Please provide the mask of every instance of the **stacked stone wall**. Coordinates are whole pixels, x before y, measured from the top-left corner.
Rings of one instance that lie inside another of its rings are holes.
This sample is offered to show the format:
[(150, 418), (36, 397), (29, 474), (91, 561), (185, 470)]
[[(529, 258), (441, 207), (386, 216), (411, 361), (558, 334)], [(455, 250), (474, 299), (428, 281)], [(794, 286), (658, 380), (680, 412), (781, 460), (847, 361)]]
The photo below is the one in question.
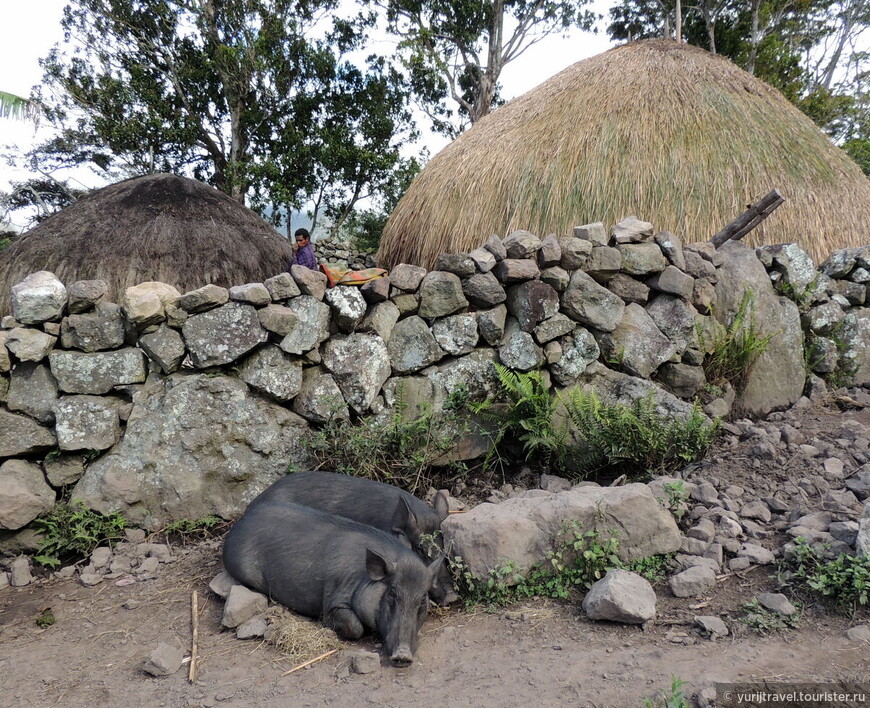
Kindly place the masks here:
[[(761, 415), (796, 403), (815, 374), (868, 383), (870, 247), (836, 252), (818, 269), (795, 244), (751, 249), (735, 242), (717, 250), (708, 244), (683, 245), (677, 237), (630, 218), (607, 231), (601, 223), (577, 227), (571, 235), (540, 237), (520, 230), (468, 253), (443, 254), (432, 271), (406, 264), (364, 285), (328, 288), (323, 274), (296, 266), (263, 282), (226, 288), (210, 285), (184, 294), (163, 283), (144, 283), (127, 290), (119, 304), (105, 301), (106, 284), (91, 280), (64, 284), (49, 272), (36, 273), (12, 289), (13, 312), (3, 318), (0, 333), (0, 520), (0, 536), (13, 537), (67, 492), (103, 512), (119, 510), (145, 527), (215, 513), (230, 519), (291, 464), (306, 465), (304, 431), (335, 417), (390, 415), (399, 403), (409, 412), (440, 407), (460, 386), (479, 401), (499, 388), (493, 361), (518, 371), (541, 370), (553, 390), (589, 384), (608, 400), (630, 401), (652, 390), (663, 413), (683, 416), (701, 392), (709, 416)], [(748, 294), (755, 323), (773, 339), (742, 392), (707, 387), (702, 363), (716, 336)], [(480, 455), (483, 447), (469, 443), (461, 454)]]

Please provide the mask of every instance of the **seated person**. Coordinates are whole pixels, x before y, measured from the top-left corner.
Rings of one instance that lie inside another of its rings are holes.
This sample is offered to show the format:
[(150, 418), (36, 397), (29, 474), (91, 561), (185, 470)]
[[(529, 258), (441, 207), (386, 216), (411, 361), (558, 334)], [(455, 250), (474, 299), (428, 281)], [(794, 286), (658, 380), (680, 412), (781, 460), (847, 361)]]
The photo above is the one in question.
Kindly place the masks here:
[(304, 228), (298, 228), (294, 234), (296, 245), (293, 247), (294, 255), (289, 265), (300, 265), (315, 270), (319, 269), (311, 240), (309, 231)]

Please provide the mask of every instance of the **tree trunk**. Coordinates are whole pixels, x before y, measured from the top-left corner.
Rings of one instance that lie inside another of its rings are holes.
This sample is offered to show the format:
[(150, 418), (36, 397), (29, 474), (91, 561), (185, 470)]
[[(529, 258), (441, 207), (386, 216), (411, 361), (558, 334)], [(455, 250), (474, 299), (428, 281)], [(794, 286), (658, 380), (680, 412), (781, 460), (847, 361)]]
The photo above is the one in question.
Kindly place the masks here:
[(676, 0), (675, 13), (675, 38), (678, 43), (682, 43), (682, 17), (681, 0)]
[(503, 41), (504, 9), (503, 0), (495, 0), (492, 4), (492, 15), (489, 34), (487, 65), (481, 72), (470, 121), (472, 125), (485, 116), (489, 114), (495, 90), (502, 67), (503, 59)]
[(760, 0), (752, 0), (751, 9), (750, 49), (745, 70), (750, 74), (754, 75), (756, 59), (757, 58), (758, 46), (760, 42), (759, 33), (759, 16)]

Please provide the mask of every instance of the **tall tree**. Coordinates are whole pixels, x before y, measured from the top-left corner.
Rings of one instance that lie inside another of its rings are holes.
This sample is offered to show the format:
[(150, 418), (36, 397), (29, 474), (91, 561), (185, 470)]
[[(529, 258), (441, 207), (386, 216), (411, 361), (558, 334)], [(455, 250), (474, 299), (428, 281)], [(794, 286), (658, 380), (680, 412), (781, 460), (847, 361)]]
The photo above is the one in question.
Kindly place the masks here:
[(415, 90), (435, 129), (447, 135), (455, 135), (468, 125), (477, 122), (499, 103), (499, 80), (504, 69), (531, 46), (550, 34), (565, 32), (572, 27), (591, 28), (596, 18), (586, 7), (591, 0), (373, 0), (386, 11), (389, 30), (400, 38), (399, 51), (412, 78)]
[[(35, 153), (41, 164), (92, 164), (136, 174), (160, 171), (188, 173), (257, 208), (279, 215), (303, 204), (310, 196), (323, 190), (322, 179), (331, 181), (322, 208), (349, 209), (364, 193), (380, 191), (391, 179), (390, 166), (400, 162), (398, 147), (412, 136), (407, 94), (399, 75), (380, 58), (352, 61), (352, 53), (360, 50), (374, 16), (362, 13), (338, 15), (336, 0), (114, 0), (71, 0), (62, 19), (66, 39), (43, 60), (47, 91), (38, 97), (46, 116), (61, 128), (59, 135)], [(341, 109), (352, 104), (356, 115), (346, 119)], [(381, 155), (381, 163), (373, 165), (372, 154)]]

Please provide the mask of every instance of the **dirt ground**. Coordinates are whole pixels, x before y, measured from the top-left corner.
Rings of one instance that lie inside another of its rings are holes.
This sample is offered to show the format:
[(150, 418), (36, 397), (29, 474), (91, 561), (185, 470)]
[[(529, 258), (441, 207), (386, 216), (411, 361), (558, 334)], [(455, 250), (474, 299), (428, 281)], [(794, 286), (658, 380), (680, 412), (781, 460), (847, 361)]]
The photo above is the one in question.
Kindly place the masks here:
[[(743, 605), (757, 593), (777, 588), (770, 568), (757, 568), (742, 574), (724, 574), (713, 593), (690, 600), (672, 598), (665, 584), (658, 585), (658, 619), (646, 628), (588, 621), (576, 602), (563, 603), (539, 600), (491, 612), (469, 613), (461, 609), (433, 610), (425, 623), (415, 663), (405, 670), (385, 666), (365, 676), (349, 671), (349, 653), (377, 648), (370, 638), (307, 668), (282, 677), (293, 666), (273, 647), (257, 640), (241, 641), (220, 627), (222, 601), (208, 590), (208, 582), (220, 571), (220, 539), (174, 549), (179, 560), (162, 568), (156, 579), (119, 586), (108, 580), (95, 587), (84, 587), (75, 580), (52, 579), (26, 587), (0, 590), (0, 700), (5, 708), (21, 706), (231, 707), (294, 708), (325, 706), (466, 707), (493, 708), (569, 706), (634, 708), (669, 687), (673, 675), (685, 681), (688, 695), (719, 682), (870, 682), (870, 647), (845, 638), (848, 627), (870, 621), (867, 614), (850, 619), (805, 600), (797, 627), (760, 634), (739, 620)], [(189, 656), (191, 641), (191, 591), (199, 596), (199, 658), (195, 683), (188, 683), (188, 664), (169, 677), (155, 678), (142, 672), (142, 661), (161, 641), (184, 647)], [(803, 433), (837, 428), (845, 417), (867, 420), (867, 412), (815, 407), (804, 414)], [(774, 471), (732, 451), (714, 473), (745, 481)], [(731, 635), (715, 640), (704, 638), (692, 620), (695, 615), (720, 615), (730, 627)], [(36, 618), (49, 607), (57, 621), (45, 630), (37, 627)]]

